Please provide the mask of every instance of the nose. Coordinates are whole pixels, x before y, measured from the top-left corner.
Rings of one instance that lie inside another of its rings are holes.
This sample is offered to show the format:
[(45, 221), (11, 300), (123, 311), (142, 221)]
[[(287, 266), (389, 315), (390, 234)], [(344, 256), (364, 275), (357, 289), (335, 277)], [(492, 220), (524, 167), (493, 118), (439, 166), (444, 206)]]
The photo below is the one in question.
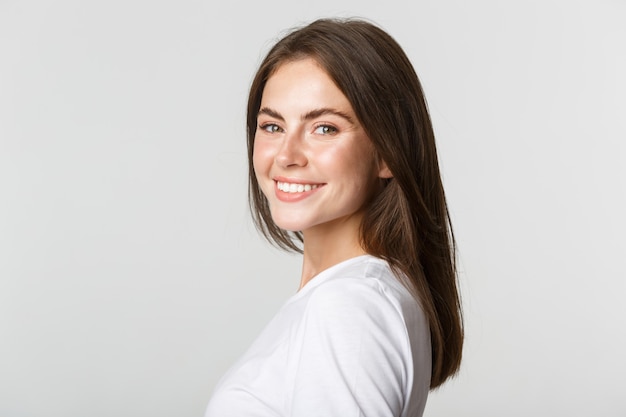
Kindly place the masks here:
[(304, 148), (304, 136), (296, 132), (293, 132), (284, 136), (281, 144), (275, 156), (275, 164), (282, 168), (297, 167), (307, 166), (308, 161)]

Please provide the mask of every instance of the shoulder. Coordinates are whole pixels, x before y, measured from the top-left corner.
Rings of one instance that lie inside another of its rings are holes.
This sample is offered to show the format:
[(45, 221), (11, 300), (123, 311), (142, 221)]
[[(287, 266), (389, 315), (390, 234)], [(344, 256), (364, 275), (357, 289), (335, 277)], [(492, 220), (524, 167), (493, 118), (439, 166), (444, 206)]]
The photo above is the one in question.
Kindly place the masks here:
[(306, 315), (329, 321), (331, 326), (339, 326), (347, 322), (352, 327), (360, 325), (367, 326), (374, 324), (390, 327), (389, 331), (397, 330), (406, 328), (406, 317), (421, 313), (418, 303), (394, 275), (387, 263), (381, 260), (370, 256), (366, 256), (334, 271), (321, 283), (312, 289), (307, 302)]
[[(430, 381), (430, 341), (428, 325), (419, 304), (403, 286), (385, 262), (373, 257), (364, 257), (333, 269), (307, 291), (302, 300), (303, 314), (292, 335), (288, 358), (294, 390), (292, 403), (299, 411), (313, 404), (324, 404), (331, 408), (339, 404), (352, 404), (351, 412), (327, 412), (319, 415), (401, 415), (402, 406), (414, 407), (406, 402), (423, 406)], [(305, 398), (324, 390), (324, 395), (314, 395), (309, 403)], [(354, 409), (363, 412), (354, 414)], [(296, 412), (289, 415), (303, 415)]]
[(331, 302), (339, 300), (348, 301), (348, 297), (354, 304), (364, 303), (369, 304), (375, 302), (406, 303), (413, 304), (417, 302), (395, 275), (386, 261), (369, 255), (365, 255), (347, 261), (337, 265), (324, 272), (323, 281), (312, 289), (310, 297), (313, 302)]
[[(418, 303), (400, 283), (384, 262), (372, 257), (363, 259), (351, 264), (349, 268), (338, 268), (309, 290), (301, 321), (295, 330), (290, 351), (299, 382), (321, 379), (332, 382), (337, 390), (343, 380), (349, 387), (367, 395), (368, 399), (359, 400), (364, 404), (373, 402), (380, 404), (401, 404), (414, 385), (416, 369), (428, 371), (415, 355), (416, 348), (421, 351), (421, 343), (428, 340), (427, 328), (414, 326), (417, 317), (423, 317)], [(429, 374), (424, 373), (424, 379), (429, 378)], [(324, 378), (316, 378), (320, 372)], [(379, 412), (371, 415), (384, 415)], [(382, 399), (376, 395), (384, 395)]]

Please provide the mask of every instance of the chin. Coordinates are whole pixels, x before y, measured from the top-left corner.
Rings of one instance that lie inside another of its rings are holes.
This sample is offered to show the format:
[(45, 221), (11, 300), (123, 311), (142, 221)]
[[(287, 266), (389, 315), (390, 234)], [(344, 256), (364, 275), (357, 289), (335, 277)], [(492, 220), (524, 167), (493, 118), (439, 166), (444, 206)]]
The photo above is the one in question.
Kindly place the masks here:
[(276, 226), (277, 226), (281, 229), (291, 232), (298, 232), (303, 230), (306, 226), (304, 222), (303, 222), (301, 218), (288, 218), (277, 216), (272, 216), (272, 219)]
[(301, 223), (297, 222), (292, 222), (278, 221), (274, 220), (274, 223), (281, 229), (291, 232), (298, 232), (302, 230), (302, 226)]

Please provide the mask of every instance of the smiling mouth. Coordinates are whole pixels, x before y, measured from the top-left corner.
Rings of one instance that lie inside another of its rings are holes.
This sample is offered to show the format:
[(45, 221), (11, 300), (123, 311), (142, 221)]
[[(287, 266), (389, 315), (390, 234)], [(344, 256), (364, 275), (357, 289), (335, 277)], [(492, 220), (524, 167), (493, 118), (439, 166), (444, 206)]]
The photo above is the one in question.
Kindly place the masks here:
[(315, 189), (323, 185), (321, 184), (307, 184), (293, 183), (283, 182), (277, 181), (277, 188), (281, 191), (288, 193), (298, 193), (307, 192)]

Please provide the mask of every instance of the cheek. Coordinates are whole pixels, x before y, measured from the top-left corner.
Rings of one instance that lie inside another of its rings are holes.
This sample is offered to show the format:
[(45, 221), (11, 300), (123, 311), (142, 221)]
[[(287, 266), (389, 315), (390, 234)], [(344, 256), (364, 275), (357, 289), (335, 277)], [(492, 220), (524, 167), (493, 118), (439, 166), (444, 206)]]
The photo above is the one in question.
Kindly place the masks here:
[(274, 184), (270, 177), (270, 172), (272, 168), (274, 160), (274, 151), (272, 146), (265, 141), (259, 140), (254, 142), (253, 155), (253, 168), (256, 179), (263, 194), (269, 199), (274, 190)]
[(337, 176), (343, 179), (359, 189), (366, 186), (375, 175), (375, 167), (373, 151), (370, 147), (358, 144), (362, 146), (352, 146), (334, 149), (330, 152), (325, 153), (321, 159), (323, 164), (326, 168), (326, 172), (332, 172)]
[(271, 165), (273, 159), (270, 154), (270, 150), (268, 146), (263, 144), (263, 141), (255, 140), (253, 148), (253, 165), (255, 174), (258, 178), (264, 174), (267, 174), (266, 170), (267, 171)]

